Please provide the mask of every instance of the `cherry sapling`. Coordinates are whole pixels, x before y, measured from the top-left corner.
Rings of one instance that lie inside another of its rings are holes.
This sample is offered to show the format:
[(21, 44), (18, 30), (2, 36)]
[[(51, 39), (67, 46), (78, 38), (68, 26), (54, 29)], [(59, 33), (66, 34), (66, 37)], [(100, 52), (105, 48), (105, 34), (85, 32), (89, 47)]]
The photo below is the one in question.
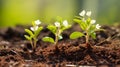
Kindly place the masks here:
[(25, 29), (25, 32), (29, 35), (24, 35), (25, 38), (30, 41), (33, 51), (36, 47), (36, 44), (38, 40), (37, 37), (38, 36), (40, 32), (43, 28), (41, 25), (40, 27), (38, 26), (42, 23), (38, 20), (37, 20), (33, 22), (32, 23), (32, 28), (31, 26), (29, 31), (29, 29)]
[(95, 31), (101, 30), (100, 27), (102, 27), (98, 24), (94, 24), (96, 23), (96, 20), (90, 18), (91, 14), (91, 11), (87, 11), (87, 13), (84, 9), (81, 13), (78, 14), (81, 15), (76, 17), (78, 18), (73, 20), (79, 24), (81, 28), (86, 34), (85, 34), (81, 32), (77, 32), (79, 31), (74, 32), (70, 35), (70, 39), (75, 39), (80, 37), (85, 36), (86, 40), (86, 47), (91, 46), (87, 43), (89, 43), (89, 39), (91, 36), (94, 40), (96, 38), (96, 34)]
[(59, 22), (58, 21), (53, 24), (55, 25), (48, 25), (47, 27), (55, 36), (55, 40), (51, 37), (49, 37), (47, 36), (41, 39), (45, 42), (50, 42), (56, 44), (59, 42), (57, 41), (63, 38), (62, 36), (62, 32), (67, 29), (71, 27), (72, 26), (68, 24), (67, 20), (62, 21), (61, 18)]

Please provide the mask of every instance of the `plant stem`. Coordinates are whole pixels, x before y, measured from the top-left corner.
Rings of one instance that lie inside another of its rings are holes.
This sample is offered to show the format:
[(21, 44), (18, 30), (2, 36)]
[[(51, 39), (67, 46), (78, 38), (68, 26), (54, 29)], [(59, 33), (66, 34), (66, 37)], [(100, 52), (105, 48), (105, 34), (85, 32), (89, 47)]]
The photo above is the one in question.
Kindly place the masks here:
[(58, 35), (56, 33), (55, 38), (55, 43), (54, 44), (56, 45), (58, 41)]
[(37, 40), (38, 39), (34, 38), (33, 50), (36, 48)]
[(86, 46), (87, 48), (92, 46), (89, 45), (89, 28), (91, 27), (91, 23), (86, 30)]
[(55, 44), (54, 42), (55, 46), (57, 44), (60, 33), (59, 29), (60, 29), (58, 26), (57, 31), (55, 35)]
[(88, 45), (89, 39), (89, 35), (87, 31), (86, 33), (86, 47), (89, 47), (89, 43)]
[(32, 40), (30, 40), (31, 46), (33, 50), (33, 45), (34, 47)]

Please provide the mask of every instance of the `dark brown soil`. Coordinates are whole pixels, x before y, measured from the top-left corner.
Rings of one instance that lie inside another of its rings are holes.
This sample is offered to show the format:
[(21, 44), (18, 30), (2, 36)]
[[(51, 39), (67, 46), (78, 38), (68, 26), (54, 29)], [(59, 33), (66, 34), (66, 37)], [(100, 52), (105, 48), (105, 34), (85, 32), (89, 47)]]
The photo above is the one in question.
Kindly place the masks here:
[(90, 66), (107, 67), (115, 67), (115, 65), (119, 67), (120, 63), (120, 25), (114, 26), (102, 26), (103, 29), (105, 29), (105, 31), (100, 31), (95, 33), (97, 33), (97, 39), (93, 40), (94, 39), (90, 39), (90, 44), (93, 47), (88, 49), (84, 47), (85, 43), (85, 37), (82, 37), (78, 39), (73, 40), (69, 39), (70, 32), (71, 33), (75, 31), (82, 31), (77, 24), (74, 24), (71, 28), (63, 32), (63, 39), (59, 41), (57, 45), (54, 45), (50, 43), (46, 43), (42, 41), (41, 42), (41, 38), (48, 35), (54, 38), (54, 35), (47, 29), (46, 28), (42, 30), (42, 31), (39, 35), (38, 39), (37, 46), (36, 50), (33, 53), (30, 43), (24, 38), (24, 34), (26, 34), (24, 31), (25, 28), (29, 28), (30, 27), (21, 26), (17, 26), (13, 28), (9, 27), (10, 28), (1, 28), (0, 31), (0, 67), (78, 67), (82, 66), (81, 67), (86, 65), (90, 67)]

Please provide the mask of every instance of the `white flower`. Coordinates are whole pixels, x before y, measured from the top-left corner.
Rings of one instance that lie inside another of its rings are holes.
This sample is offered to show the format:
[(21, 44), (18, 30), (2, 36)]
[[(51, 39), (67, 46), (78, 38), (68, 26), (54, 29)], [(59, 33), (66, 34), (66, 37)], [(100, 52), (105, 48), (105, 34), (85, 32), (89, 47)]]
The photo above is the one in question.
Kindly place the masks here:
[(79, 13), (80, 16), (84, 16), (86, 12), (85, 11), (84, 9), (81, 13)]
[(91, 16), (91, 11), (87, 11), (86, 15), (89, 17)]
[(36, 31), (38, 28), (38, 26), (34, 26), (36, 27), (31, 27), (29, 28), (33, 31)]
[(65, 20), (64, 19), (63, 24), (66, 28), (68, 25), (68, 24), (67, 20)]
[(56, 27), (60, 27), (60, 23), (58, 22), (56, 22), (54, 23)]
[(95, 20), (91, 20), (90, 23), (93, 24), (97, 21)]
[(42, 23), (38, 20), (36, 20), (35, 23), (37, 25), (41, 24)]
[(96, 29), (100, 29), (101, 26), (98, 24), (96, 24)]

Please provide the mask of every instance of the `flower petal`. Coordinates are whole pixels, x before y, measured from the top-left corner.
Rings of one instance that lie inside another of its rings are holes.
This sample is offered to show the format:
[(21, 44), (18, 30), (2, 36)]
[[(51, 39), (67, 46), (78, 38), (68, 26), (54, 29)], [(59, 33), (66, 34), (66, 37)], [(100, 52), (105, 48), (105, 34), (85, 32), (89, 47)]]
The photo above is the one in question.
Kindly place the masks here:
[(91, 11), (87, 11), (86, 15), (89, 17), (91, 16)]
[(85, 11), (84, 9), (81, 13), (79, 13), (80, 16), (84, 16), (86, 12)]
[(31, 27), (29, 28), (33, 31), (36, 31), (38, 28), (38, 26), (34, 26), (36, 27)]
[(29, 28), (33, 31), (34, 31), (34, 28), (32, 27)]
[(58, 22), (56, 22), (54, 23), (56, 27), (60, 27), (60, 23)]
[(64, 19), (63, 24), (66, 28), (68, 25), (68, 24), (67, 20), (65, 20)]
[(40, 20), (36, 20), (35, 23), (37, 25), (41, 24)]
[(93, 24), (97, 21), (95, 20), (91, 20), (90, 23)]
[(100, 29), (101, 26), (98, 24), (96, 24), (96, 29)]

